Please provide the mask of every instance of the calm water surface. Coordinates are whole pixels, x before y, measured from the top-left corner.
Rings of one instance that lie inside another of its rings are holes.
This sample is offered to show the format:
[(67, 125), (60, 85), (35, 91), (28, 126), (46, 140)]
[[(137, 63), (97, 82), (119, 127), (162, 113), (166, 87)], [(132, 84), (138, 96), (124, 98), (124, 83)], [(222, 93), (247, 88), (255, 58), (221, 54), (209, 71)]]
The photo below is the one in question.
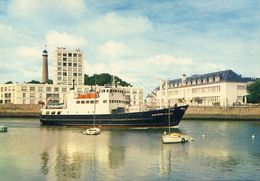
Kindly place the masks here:
[[(260, 122), (254, 121), (247, 122), (237, 121), (182, 121), (178, 129), (174, 129), (174, 131), (190, 135), (194, 138), (193, 142), (182, 144), (170, 144), (166, 145), (162, 144), (160, 137), (165, 129), (108, 129), (102, 130), (101, 134), (97, 136), (86, 136), (82, 135), (83, 128), (63, 127), (53, 127), (41, 126), (37, 119), (0, 118), (0, 124), (10, 127), (7, 133), (0, 133), (0, 180), (62, 180), (132, 180), (226, 180), (260, 180)], [(254, 133), (255, 139), (251, 137)], [(201, 137), (204, 133), (205, 137)]]

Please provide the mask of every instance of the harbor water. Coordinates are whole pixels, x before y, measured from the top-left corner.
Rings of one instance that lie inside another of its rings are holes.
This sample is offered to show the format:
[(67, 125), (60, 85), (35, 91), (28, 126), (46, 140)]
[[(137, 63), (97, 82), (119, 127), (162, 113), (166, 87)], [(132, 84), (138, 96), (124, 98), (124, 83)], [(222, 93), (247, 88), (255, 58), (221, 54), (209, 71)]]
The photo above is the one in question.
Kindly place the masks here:
[(149, 128), (137, 129), (126, 128), (116, 129), (101, 129), (101, 134), (97, 136), (87, 136), (82, 134), (85, 128), (75, 127), (59, 127), (41, 126), (38, 119), (32, 118), (0, 118), (0, 125), (4, 125), (8, 127), (8, 133), (0, 133), (0, 176), (1, 180), (32, 180), (36, 181), (47, 180), (101, 180), (132, 180), (224, 180), (260, 180), (260, 121), (192, 121), (182, 120), (179, 126), (171, 131), (178, 132), (192, 136), (195, 141), (178, 144), (163, 144), (161, 140), (161, 135), (168, 128), (153, 129)]

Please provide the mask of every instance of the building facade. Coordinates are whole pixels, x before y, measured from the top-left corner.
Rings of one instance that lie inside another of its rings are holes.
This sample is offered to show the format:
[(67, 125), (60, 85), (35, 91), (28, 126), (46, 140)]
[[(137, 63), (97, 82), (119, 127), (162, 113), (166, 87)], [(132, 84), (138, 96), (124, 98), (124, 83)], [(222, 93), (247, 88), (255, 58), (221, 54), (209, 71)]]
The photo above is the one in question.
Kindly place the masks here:
[[(0, 84), (0, 104), (34, 104), (45, 103), (51, 99), (60, 102), (66, 101), (69, 92), (72, 87), (67, 85), (43, 84), (33, 84), (17, 83), (15, 84)], [(144, 101), (143, 89), (141, 88), (126, 87), (122, 87), (126, 92), (126, 99), (128, 103), (127, 111), (132, 112), (142, 111), (144, 106)], [(81, 86), (76, 86), (77, 93), (80, 93), (89, 91), (95, 87), (81, 84)], [(97, 91), (102, 86), (96, 86)]]
[[(237, 74), (231, 70), (226, 70), (217, 72), (200, 75), (195, 75), (188, 77), (183, 73), (182, 78), (177, 79), (168, 81), (162, 81), (160, 87), (155, 89), (156, 95), (156, 103), (157, 107), (166, 107), (169, 105), (173, 106), (175, 104), (187, 104), (197, 106), (197, 105), (212, 106), (225, 106), (242, 105), (247, 103), (246, 97), (247, 95), (247, 86), (248, 78), (244, 78)], [(155, 99), (149, 98), (150, 102)], [(153, 103), (149, 102), (150, 106)]]
[(73, 80), (75, 81), (75, 85), (84, 85), (84, 60), (83, 53), (78, 49), (72, 51), (62, 47), (58, 47), (54, 54), (53, 61), (53, 83), (56, 85), (71, 85), (73, 84)]

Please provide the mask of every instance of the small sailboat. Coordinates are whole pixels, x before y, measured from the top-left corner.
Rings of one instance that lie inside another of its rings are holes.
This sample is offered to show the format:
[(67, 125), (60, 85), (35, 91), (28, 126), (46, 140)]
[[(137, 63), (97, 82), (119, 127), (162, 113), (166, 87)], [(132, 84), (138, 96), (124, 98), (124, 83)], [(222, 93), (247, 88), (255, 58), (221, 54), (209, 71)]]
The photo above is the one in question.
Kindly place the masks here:
[(96, 127), (92, 127), (94, 128), (90, 128), (84, 131), (83, 134), (86, 135), (96, 135), (100, 134), (100, 129)]
[(170, 110), (169, 108), (168, 116), (169, 128), (168, 133), (165, 131), (162, 136), (162, 142), (165, 143), (182, 143), (186, 142), (190, 140), (193, 141), (193, 140), (190, 136), (186, 135), (183, 135), (179, 133), (171, 133), (170, 118)]
[[(94, 113), (93, 117), (94, 115), (93, 127), (88, 129), (83, 132), (83, 135), (96, 135), (100, 134), (101, 130), (95, 126), (95, 122), (96, 110), (96, 98), (95, 96), (94, 103)], [(96, 87), (95, 89), (95, 94), (96, 92)]]

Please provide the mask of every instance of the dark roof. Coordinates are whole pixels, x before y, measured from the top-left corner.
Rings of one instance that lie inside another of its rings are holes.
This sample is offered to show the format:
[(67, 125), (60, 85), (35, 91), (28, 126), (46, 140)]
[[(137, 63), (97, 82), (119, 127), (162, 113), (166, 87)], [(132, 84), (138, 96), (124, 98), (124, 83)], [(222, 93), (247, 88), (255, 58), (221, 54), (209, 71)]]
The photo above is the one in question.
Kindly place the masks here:
[[(211, 77), (220, 77), (220, 81), (231, 82), (246, 82), (246, 80), (241, 76), (235, 73), (234, 71), (230, 70), (225, 70), (223, 71), (216, 72), (205, 74), (197, 75), (193, 75), (190, 77), (186, 77), (186, 81), (199, 80)], [(170, 83), (181, 83), (182, 79), (179, 78), (179, 79), (170, 80)]]
[(44, 53), (48, 53), (46, 49), (42, 52)]
[[(199, 80), (211, 77), (219, 77), (220, 79), (220, 81), (229, 82), (244, 82), (244, 83), (248, 82), (248, 78), (244, 78), (240, 75), (236, 74), (234, 71), (230, 70), (223, 70), (225, 71), (221, 71), (210, 73), (198, 75), (193, 75), (189, 77), (186, 77), (186, 81), (188, 81)], [(180, 78), (177, 79), (169, 80), (169, 84), (180, 84), (182, 83), (182, 79)], [(155, 90), (159, 90), (160, 87), (156, 87)]]

